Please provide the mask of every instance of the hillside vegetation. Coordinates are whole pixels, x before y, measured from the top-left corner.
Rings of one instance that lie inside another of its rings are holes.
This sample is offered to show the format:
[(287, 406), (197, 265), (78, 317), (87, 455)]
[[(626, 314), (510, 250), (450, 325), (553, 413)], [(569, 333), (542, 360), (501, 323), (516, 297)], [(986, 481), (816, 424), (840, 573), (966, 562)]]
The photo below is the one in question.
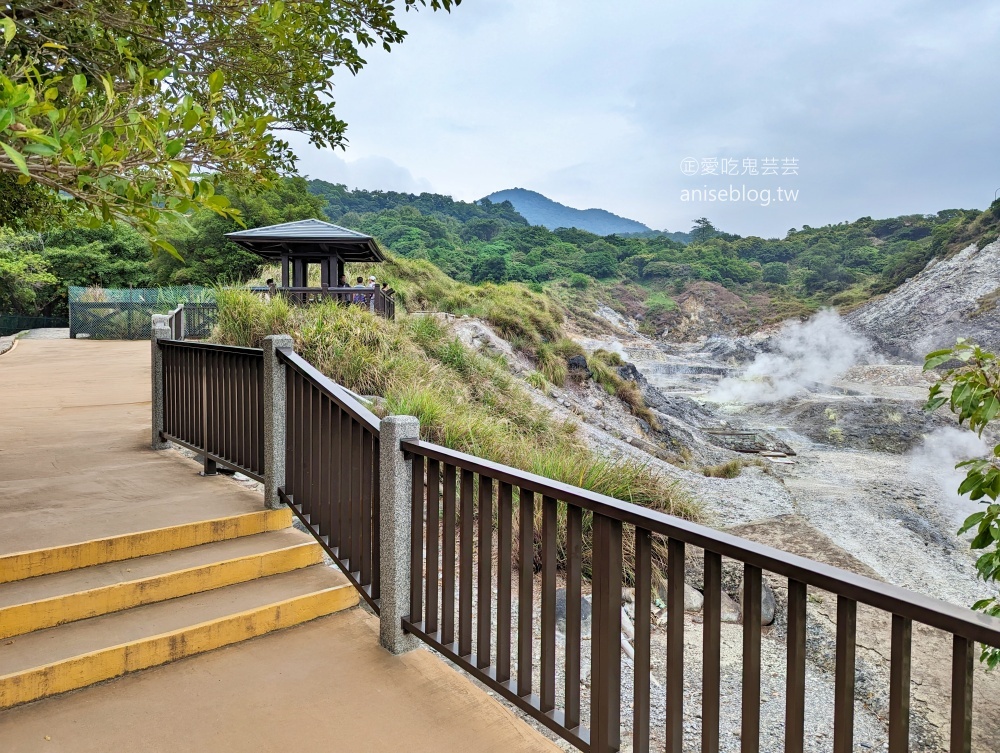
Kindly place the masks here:
[[(428, 262), (456, 282), (480, 284), (522, 283), (515, 297), (494, 305), (494, 319), (509, 317), (508, 330), (517, 329), (517, 299), (534, 292), (559, 301), (550, 307), (564, 308), (585, 319), (601, 302), (638, 319), (649, 334), (686, 338), (705, 334), (704, 327), (745, 331), (790, 316), (805, 315), (826, 304), (848, 308), (895, 288), (937, 256), (948, 256), (973, 241), (985, 245), (1000, 233), (1000, 202), (984, 212), (959, 209), (879, 220), (866, 217), (850, 223), (792, 229), (780, 240), (738, 236), (717, 230), (708, 219), (697, 220), (685, 244), (666, 236), (599, 236), (577, 229), (552, 230), (528, 223), (509, 202), (461, 202), (441, 195), (354, 190), (321, 181), (288, 178), (253, 194), (225, 184), (220, 191), (251, 227), (326, 215), (331, 221), (369, 233), (401, 259)], [(147, 240), (128, 227), (108, 225), (94, 229), (58, 225), (37, 233), (5, 231), (0, 240), (0, 313), (64, 314), (67, 286), (145, 287), (163, 285), (213, 285), (244, 282), (261, 273), (260, 259), (225, 240), (224, 234), (240, 227), (232, 220), (209, 211), (197, 211), (163, 230), (183, 261), (162, 252), (150, 255)], [(425, 287), (434, 289), (422, 300), (414, 287), (414, 307), (489, 306), (496, 296), (479, 299), (474, 289), (450, 287), (424, 269)], [(702, 329), (684, 329), (694, 310), (707, 312)]]
[[(357, 393), (378, 397), (374, 408), (379, 414), (415, 415), (420, 421), (422, 438), (462, 451), (650, 508), (691, 519), (699, 519), (699, 507), (673, 483), (637, 460), (600, 458), (585, 446), (574, 423), (556, 420), (531, 399), (522, 383), (511, 374), (505, 361), (468, 350), (438, 317), (402, 314), (392, 322), (360, 308), (329, 303), (302, 308), (290, 306), (283, 298), (266, 301), (246, 290), (231, 289), (218, 291), (219, 321), (213, 339), (222, 343), (258, 347), (268, 334), (292, 333), (296, 351), (329, 377)], [(473, 293), (452, 282), (454, 299), (470, 301), (471, 310), (496, 311), (503, 296), (515, 294), (501, 286)], [(412, 298), (426, 294), (427, 279), (392, 278)], [(527, 299), (522, 308), (535, 311), (529, 320), (550, 323), (543, 299)], [(524, 337), (543, 337), (540, 329)], [(407, 272), (413, 267), (401, 265), (396, 271)]]

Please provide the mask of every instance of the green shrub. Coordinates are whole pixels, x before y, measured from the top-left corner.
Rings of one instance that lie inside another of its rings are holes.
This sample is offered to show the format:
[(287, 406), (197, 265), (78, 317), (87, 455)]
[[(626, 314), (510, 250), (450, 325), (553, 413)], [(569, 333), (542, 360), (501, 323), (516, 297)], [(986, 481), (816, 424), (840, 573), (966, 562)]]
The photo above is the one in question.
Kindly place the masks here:
[(580, 273), (573, 273), (568, 280), (571, 287), (581, 290), (586, 289), (590, 286), (591, 278), (587, 275)]

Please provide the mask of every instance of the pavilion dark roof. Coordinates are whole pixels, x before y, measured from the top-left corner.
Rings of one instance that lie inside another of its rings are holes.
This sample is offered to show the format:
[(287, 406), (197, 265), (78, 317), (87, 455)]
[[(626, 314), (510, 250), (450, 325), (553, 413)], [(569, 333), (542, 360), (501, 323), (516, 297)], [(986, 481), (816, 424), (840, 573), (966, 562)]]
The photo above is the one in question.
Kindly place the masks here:
[(248, 250), (269, 259), (276, 259), (286, 254), (298, 257), (307, 256), (325, 256), (336, 255), (346, 262), (384, 262), (385, 257), (375, 240), (370, 236), (317, 219), (309, 219), (275, 225), (244, 230), (226, 234), (228, 239)]

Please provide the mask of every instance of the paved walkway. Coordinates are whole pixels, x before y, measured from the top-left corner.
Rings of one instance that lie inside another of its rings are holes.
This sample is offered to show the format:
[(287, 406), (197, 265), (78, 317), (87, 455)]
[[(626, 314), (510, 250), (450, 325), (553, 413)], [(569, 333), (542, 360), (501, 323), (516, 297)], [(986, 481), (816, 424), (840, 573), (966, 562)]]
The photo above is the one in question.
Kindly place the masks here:
[[(294, 628), (60, 696), (0, 712), (0, 749), (5, 753), (40, 751), (238, 751), (242, 752), (335, 750), (350, 751), (556, 751), (552, 744), (427, 650), (394, 657), (378, 647), (377, 621), (359, 607)], [(174, 453), (149, 451), (149, 342), (25, 340), (0, 360), (0, 554), (39, 548), (261, 509), (261, 497), (224, 477), (200, 478), (198, 465)]]

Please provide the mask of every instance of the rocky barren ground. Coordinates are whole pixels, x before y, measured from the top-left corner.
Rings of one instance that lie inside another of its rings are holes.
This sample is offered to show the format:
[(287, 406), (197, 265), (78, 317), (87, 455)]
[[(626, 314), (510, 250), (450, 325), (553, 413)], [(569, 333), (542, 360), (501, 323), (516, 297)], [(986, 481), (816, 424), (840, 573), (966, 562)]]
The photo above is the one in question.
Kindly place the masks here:
[[(932, 377), (924, 374), (913, 356), (926, 342), (937, 348), (964, 331), (990, 345), (995, 325), (981, 314), (997, 287), (1000, 243), (935, 264), (897, 291), (853, 313), (846, 323), (831, 317), (833, 331), (784, 332), (775, 327), (748, 337), (713, 336), (694, 343), (674, 343), (642, 337), (633, 323), (607, 308), (596, 312), (608, 322), (608, 335), (596, 335), (593, 325), (575, 338), (588, 350), (602, 348), (620, 353), (628, 362), (621, 375), (638, 381), (661, 426), (658, 431), (630, 416), (624, 406), (590, 382), (530, 391), (534, 399), (559, 417), (575, 417), (587, 442), (602, 455), (640, 457), (703, 502), (708, 524), (747, 538), (966, 607), (989, 591), (977, 578), (968, 542), (955, 534), (959, 522), (976, 506), (954, 494), (962, 475), (952, 466), (982, 447), (944, 411), (929, 415), (922, 409)], [(945, 749), (948, 740), (951, 648), (949, 637), (929, 629), (914, 627), (911, 748), (916, 751)], [(856, 750), (884, 749), (888, 706), (889, 615), (861, 606), (858, 618)], [(806, 750), (831, 749), (836, 600), (832, 594), (810, 591)], [(775, 619), (762, 640), (762, 751), (783, 748), (786, 583), (775, 575), (764, 574), (775, 600)], [(723, 624), (723, 750), (739, 750), (739, 698), (742, 643), (739, 610), (741, 571), (738, 563), (727, 563), (724, 586), (735, 607), (734, 621)], [(699, 747), (701, 616), (696, 609), (686, 615), (685, 750)], [(977, 671), (973, 751), (994, 750), (998, 732), (993, 705), (1000, 692), (1000, 679)], [(728, 432), (746, 432), (759, 449), (778, 449), (793, 455), (791, 465), (759, 460), (732, 479), (706, 477), (701, 468), (751, 456), (736, 452)], [(459, 319), (455, 330), (468, 345), (507, 356), (515, 374), (525, 375), (533, 368), (482, 323)], [(653, 614), (654, 676), (664, 677), (665, 634)], [(654, 684), (654, 736), (662, 738), (663, 691)], [(937, 287), (957, 301), (936, 301), (930, 313), (918, 303)], [(794, 361), (811, 356), (795, 349), (800, 342), (814, 343), (820, 362), (802, 365)], [(697, 590), (700, 552), (689, 552), (688, 583)], [(940, 327), (935, 312), (940, 307), (960, 313)], [(631, 691), (630, 661), (623, 654), (625, 699)], [(632, 711), (623, 707), (623, 738), (627, 740)]]

